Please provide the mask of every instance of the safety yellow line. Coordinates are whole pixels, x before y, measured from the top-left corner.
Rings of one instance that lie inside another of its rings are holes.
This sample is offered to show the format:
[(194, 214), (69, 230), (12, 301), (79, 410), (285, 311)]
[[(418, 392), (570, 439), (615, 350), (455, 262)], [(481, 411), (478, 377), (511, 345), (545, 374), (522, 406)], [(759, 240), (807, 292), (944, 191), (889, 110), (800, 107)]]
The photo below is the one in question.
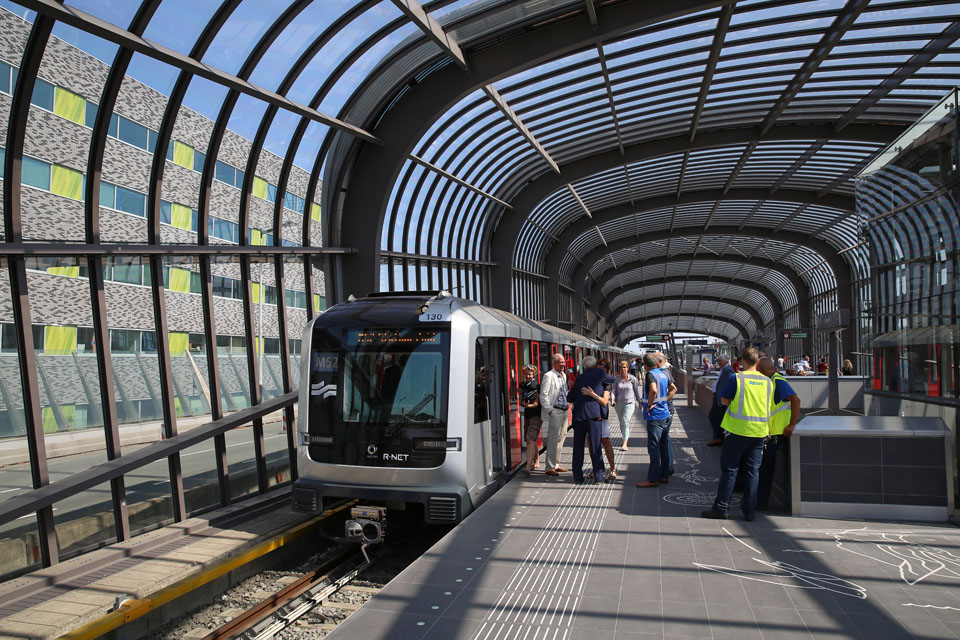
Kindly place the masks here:
[(269, 540), (258, 544), (242, 554), (225, 559), (208, 567), (203, 573), (184, 579), (165, 588), (146, 598), (126, 600), (118, 609), (58, 638), (58, 640), (93, 640), (166, 604), (252, 561), (286, 545), (310, 532), (326, 518), (357, 503), (354, 499), (334, 509), (325, 511), (322, 515)]

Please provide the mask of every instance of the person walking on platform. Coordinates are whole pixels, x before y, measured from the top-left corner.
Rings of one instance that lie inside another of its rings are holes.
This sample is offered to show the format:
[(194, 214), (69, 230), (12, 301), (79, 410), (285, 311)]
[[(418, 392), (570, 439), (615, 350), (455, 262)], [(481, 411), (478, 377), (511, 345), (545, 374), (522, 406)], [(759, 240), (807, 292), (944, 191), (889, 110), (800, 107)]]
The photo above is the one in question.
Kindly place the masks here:
[(659, 361), (655, 354), (649, 353), (643, 356), (643, 363), (646, 373), (644, 383), (644, 390), (646, 401), (643, 406), (643, 415), (646, 421), (647, 431), (647, 445), (650, 461), (646, 481), (636, 483), (637, 488), (655, 487), (668, 481), (670, 459), (669, 422), (670, 415), (667, 402), (676, 390), (675, 385), (671, 391), (667, 377), (659, 368)]
[(542, 423), (547, 424), (546, 471), (546, 475), (555, 476), (568, 470), (559, 466), (561, 450), (567, 430), (568, 408), (567, 396), (568, 392), (566, 377), (564, 372), (565, 360), (562, 354), (557, 353), (552, 356), (552, 368), (542, 376), (539, 397)]
[(714, 389), (714, 395), (712, 404), (708, 415), (708, 419), (712, 428), (712, 439), (707, 446), (720, 446), (723, 442), (723, 430), (721, 426), (724, 415), (727, 409), (720, 401), (720, 393), (725, 387), (730, 377), (735, 373), (732, 366), (729, 363), (729, 358), (725, 355), (721, 354), (717, 358), (718, 365), (721, 367), (716, 385)]
[(615, 378), (615, 382), (613, 398), (615, 410), (618, 416), (622, 435), (621, 451), (627, 451), (632, 419), (642, 397), (639, 390), (639, 383), (636, 377), (629, 373), (629, 364), (625, 360), (620, 362), (619, 373)]
[(584, 481), (583, 472), (584, 444), (589, 433), (590, 456), (593, 467), (593, 477), (596, 482), (603, 482), (605, 478), (605, 469), (602, 450), (602, 410), (609, 400), (609, 391), (604, 391), (603, 386), (609, 376), (599, 367), (595, 356), (586, 356), (582, 361), (583, 372), (575, 380), (573, 387), (568, 393), (567, 400), (573, 404), (573, 424), (574, 436), (573, 465), (572, 469), (575, 482), (579, 484)]
[(668, 444), (667, 449), (668, 457), (667, 472), (665, 476), (673, 475), (673, 467), (674, 461), (672, 447), (669, 446), (670, 440), (670, 430), (672, 426), (672, 420), (675, 413), (673, 398), (678, 389), (672, 374), (671, 367), (664, 353), (659, 351), (654, 354), (658, 359), (660, 371), (667, 377), (669, 391), (667, 401), (668, 414), (667, 423), (664, 434)]
[[(613, 388), (615, 384), (614, 378), (610, 374), (610, 364), (605, 360), (598, 361), (598, 367), (602, 369), (606, 376), (603, 383), (603, 396), (607, 398), (607, 404), (603, 405), (602, 409), (601, 432), (601, 445), (607, 461), (608, 466), (608, 470), (605, 477), (605, 482), (613, 482), (617, 478), (615, 462), (615, 456), (610, 439), (609, 414), (610, 404), (613, 394)], [(588, 439), (588, 449), (589, 447), (589, 437)]]
[(786, 379), (777, 371), (773, 361), (769, 358), (761, 358), (758, 364), (758, 371), (772, 380), (775, 384), (769, 427), (770, 434), (765, 441), (758, 478), (757, 501), (757, 510), (767, 510), (771, 493), (778, 451), (783, 439), (791, 436), (800, 417), (801, 406), (799, 398)]
[(757, 501), (758, 473), (762, 457), (764, 440), (769, 433), (774, 387), (773, 381), (757, 371), (758, 355), (756, 348), (748, 347), (742, 353), (743, 371), (731, 377), (721, 393), (721, 403), (727, 406), (727, 411), (723, 418), (722, 427), (726, 433), (721, 454), (721, 470), (716, 498), (711, 509), (702, 512), (702, 517), (713, 519), (726, 519), (738, 471), (743, 466), (744, 488), (742, 500), (742, 510), (747, 521), (754, 520)]
[(540, 386), (537, 380), (537, 368), (531, 365), (525, 365), (523, 369), (524, 381), (520, 386), (521, 402), (524, 412), (524, 436), (527, 447), (527, 464), (523, 473), (529, 477), (531, 471), (536, 470), (539, 465), (539, 450), (538, 445), (542, 424), (542, 419), (539, 400), (539, 390)]

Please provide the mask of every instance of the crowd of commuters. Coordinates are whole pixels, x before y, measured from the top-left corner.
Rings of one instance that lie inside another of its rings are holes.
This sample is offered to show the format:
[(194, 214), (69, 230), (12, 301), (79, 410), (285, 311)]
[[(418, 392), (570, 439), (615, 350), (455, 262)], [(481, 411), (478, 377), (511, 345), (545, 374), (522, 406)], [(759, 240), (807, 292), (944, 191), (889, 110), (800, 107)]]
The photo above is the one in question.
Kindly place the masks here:
[[(609, 482), (616, 480), (617, 474), (609, 424), (609, 409), (615, 407), (622, 434), (620, 450), (629, 451), (630, 427), (638, 409), (646, 425), (648, 449), (653, 460), (646, 481), (637, 486), (656, 486), (667, 481), (673, 470), (669, 433), (674, 413), (673, 396), (677, 391), (668, 360), (662, 352), (644, 355), (641, 366), (636, 360), (622, 360), (613, 376), (608, 362), (587, 355), (581, 362), (582, 372), (571, 382), (564, 372), (566, 363), (562, 354), (552, 356), (552, 367), (537, 383), (537, 369), (530, 364), (523, 368), (524, 381), (519, 386), (527, 460), (523, 473), (528, 475), (539, 468), (538, 444), (542, 430), (546, 426), (546, 475), (556, 476), (569, 470), (559, 466), (560, 452), (567, 429), (568, 409), (574, 434), (572, 470), (575, 483), (585, 481), (583, 473), (584, 449), (588, 449), (593, 471), (592, 481)], [(644, 381), (640, 384), (637, 373), (642, 366)]]
[[(564, 371), (566, 363), (562, 354), (553, 355), (552, 367), (537, 384), (537, 369), (531, 365), (524, 366), (520, 394), (528, 459), (524, 472), (528, 475), (539, 467), (538, 439), (546, 426), (546, 474), (553, 476), (569, 471), (559, 466), (561, 448), (567, 429), (568, 408), (572, 417), (573, 442), (572, 469), (574, 482), (611, 482), (617, 478), (614, 451), (610, 441), (609, 408), (615, 407), (622, 434), (621, 451), (628, 451), (632, 422), (638, 413), (646, 428), (649, 462), (645, 479), (635, 484), (642, 489), (668, 483), (674, 469), (670, 433), (674, 413), (673, 396), (678, 391), (665, 354), (651, 351), (635, 361), (621, 360), (614, 375), (609, 364), (590, 355), (582, 359), (582, 371), (571, 383)], [(711, 508), (702, 513), (704, 518), (727, 519), (735, 484), (743, 486), (742, 510), (745, 520), (754, 520), (756, 510), (768, 508), (777, 455), (783, 439), (790, 437), (800, 416), (800, 400), (783, 374), (797, 366), (787, 366), (784, 357), (770, 358), (750, 347), (734, 363), (723, 353), (715, 358), (718, 371), (713, 404), (708, 415), (713, 433), (709, 446), (721, 446), (720, 473), (716, 498)], [(588, 449), (593, 476), (584, 477), (584, 449)], [(800, 367), (805, 371), (811, 360), (804, 355)], [(817, 368), (826, 368), (826, 358), (821, 358)], [(842, 367), (853, 369), (848, 360)], [(705, 357), (704, 368), (712, 365)]]

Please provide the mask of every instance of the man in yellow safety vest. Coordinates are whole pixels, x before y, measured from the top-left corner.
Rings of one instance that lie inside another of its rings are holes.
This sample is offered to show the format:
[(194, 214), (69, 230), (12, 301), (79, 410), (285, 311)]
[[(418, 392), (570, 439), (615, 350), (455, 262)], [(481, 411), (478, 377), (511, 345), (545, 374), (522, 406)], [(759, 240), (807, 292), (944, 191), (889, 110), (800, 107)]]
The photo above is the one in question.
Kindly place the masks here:
[(764, 444), (763, 454), (758, 476), (757, 509), (767, 510), (773, 482), (777, 455), (783, 437), (790, 437), (800, 417), (800, 399), (784, 376), (780, 374), (773, 360), (767, 356), (759, 360), (757, 370), (772, 380), (774, 384), (773, 406), (771, 410), (770, 433)]
[(702, 517), (713, 519), (726, 519), (729, 506), (738, 470), (743, 466), (744, 488), (742, 506), (745, 520), (754, 521), (757, 498), (758, 472), (762, 457), (764, 440), (769, 434), (769, 425), (773, 403), (774, 382), (756, 370), (760, 354), (754, 347), (747, 347), (742, 353), (743, 369), (730, 378), (723, 390), (719, 390), (722, 404), (728, 408), (721, 425), (726, 433), (721, 451), (721, 471), (716, 499), (711, 509), (702, 512)]

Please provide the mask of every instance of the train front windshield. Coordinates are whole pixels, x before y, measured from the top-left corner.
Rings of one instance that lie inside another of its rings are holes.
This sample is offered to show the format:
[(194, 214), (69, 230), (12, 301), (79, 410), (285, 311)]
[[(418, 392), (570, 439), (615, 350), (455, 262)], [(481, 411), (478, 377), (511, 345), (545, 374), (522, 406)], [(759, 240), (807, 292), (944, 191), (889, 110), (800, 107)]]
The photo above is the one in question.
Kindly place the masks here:
[(311, 359), (311, 399), (308, 437), (311, 457), (318, 461), (375, 466), (434, 466), (442, 462), (445, 450), (449, 337), (448, 328), (416, 326), (392, 328), (318, 327), (315, 331)]

